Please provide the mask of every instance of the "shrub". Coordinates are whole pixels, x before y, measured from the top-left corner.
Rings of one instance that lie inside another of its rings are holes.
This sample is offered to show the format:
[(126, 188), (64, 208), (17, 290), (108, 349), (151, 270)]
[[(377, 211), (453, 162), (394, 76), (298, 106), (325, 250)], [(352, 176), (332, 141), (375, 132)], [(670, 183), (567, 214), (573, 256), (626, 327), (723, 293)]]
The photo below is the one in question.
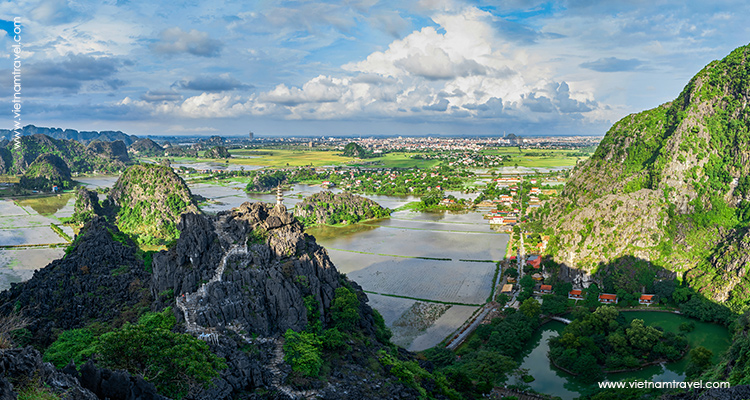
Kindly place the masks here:
[(389, 328), (385, 324), (384, 319), (380, 313), (377, 310), (373, 309), (373, 317), (375, 324), (375, 334), (378, 341), (385, 344), (389, 343), (390, 338), (392, 337), (392, 333)]
[(331, 308), (331, 316), (335, 326), (342, 331), (351, 331), (356, 328), (360, 318), (359, 311), (359, 301), (355, 293), (345, 287), (338, 287), (335, 292), (335, 296)]
[(165, 321), (158, 318), (146, 319), (145, 324), (126, 324), (119, 330), (102, 335), (99, 339), (98, 352), (101, 356), (103, 366), (113, 369), (124, 369), (131, 373), (141, 375), (155, 385), (160, 393), (170, 397), (180, 399), (188, 394), (189, 389), (194, 386), (208, 387), (212, 378), (217, 377), (220, 369), (226, 368), (225, 362), (210, 351), (206, 343), (188, 334), (174, 333), (164, 328)]
[(191, 335), (171, 332), (176, 322), (171, 307), (157, 313), (148, 313), (141, 317), (137, 324), (126, 324), (120, 329), (97, 336), (95, 327), (65, 331), (59, 337), (47, 350), (44, 355), (44, 360), (53, 363), (57, 368), (62, 368), (72, 360), (78, 365), (94, 354), (101, 365), (108, 368), (126, 370), (153, 383), (161, 394), (173, 398), (180, 399), (189, 393), (191, 388), (208, 387), (212, 379), (219, 375), (218, 371), (227, 367), (225, 361), (212, 353), (207, 344)]
[(320, 340), (314, 333), (302, 332), (298, 332), (288, 329), (284, 335), (285, 341), (283, 348), (285, 355), (285, 361), (290, 364), (293, 370), (305, 376), (312, 377), (317, 377), (323, 364), (320, 348), (321, 344)]
[(86, 328), (64, 331), (55, 342), (50, 345), (44, 353), (43, 358), (44, 362), (50, 362), (58, 368), (63, 368), (72, 360), (78, 366), (82, 365), (85, 361), (95, 353), (97, 339), (93, 333)]
[(322, 345), (324, 349), (331, 350), (348, 349), (346, 342), (346, 336), (335, 327), (330, 329), (325, 330), (320, 337)]

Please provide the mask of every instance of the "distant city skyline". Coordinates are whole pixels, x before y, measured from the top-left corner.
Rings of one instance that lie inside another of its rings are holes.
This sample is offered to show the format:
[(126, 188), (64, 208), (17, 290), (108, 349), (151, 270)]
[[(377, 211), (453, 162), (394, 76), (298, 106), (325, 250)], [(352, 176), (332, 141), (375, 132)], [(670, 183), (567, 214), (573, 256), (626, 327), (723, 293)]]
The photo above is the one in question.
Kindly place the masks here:
[[(14, 77), (20, 76), (22, 105), (21, 124), (82, 130), (117, 130), (140, 136), (220, 135), (227, 136), (284, 136), (461, 135), (502, 136), (503, 132), (527, 136), (570, 135), (604, 135), (610, 126), (625, 115), (654, 107), (676, 98), (689, 79), (705, 65), (750, 42), (750, 30), (744, 16), (750, 15), (750, 4), (739, 1), (664, 1), (602, 2), (583, 0), (548, 2), (529, 0), (491, 1), (431, 0), (409, 1), (352, 0), (331, 2), (273, 1), (158, 2), (137, 0), (86, 1), (50, 0), (21, 0), (0, 3), (0, 44), (6, 50), (0, 63), (0, 98), (7, 107), (0, 128), (13, 129)], [(20, 55), (12, 46), (21, 43)]]

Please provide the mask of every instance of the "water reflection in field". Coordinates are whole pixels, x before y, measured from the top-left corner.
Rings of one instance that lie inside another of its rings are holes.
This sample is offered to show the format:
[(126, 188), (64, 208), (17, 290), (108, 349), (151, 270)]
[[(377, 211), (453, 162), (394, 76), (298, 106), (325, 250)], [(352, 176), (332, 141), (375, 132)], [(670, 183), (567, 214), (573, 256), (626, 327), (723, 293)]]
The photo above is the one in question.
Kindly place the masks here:
[[(43, 245), (64, 246), (67, 242), (50, 228), (51, 223), (60, 224), (59, 218), (71, 215), (74, 201), (69, 195), (23, 198), (16, 201), (9, 199), (0, 199), (0, 247), (0, 281), (0, 291), (9, 288), (11, 283), (26, 281), (32, 276), (34, 271), (45, 266), (50, 262), (61, 257), (64, 253), (63, 248), (20, 248), (12, 246)], [(74, 233), (70, 227), (62, 226), (63, 231), (72, 237)]]
[[(366, 224), (376, 228), (354, 233), (345, 230), (334, 236), (329, 233), (318, 238), (320, 243), (329, 248), (340, 249), (376, 254), (416, 257), (439, 258), (445, 258), (457, 261), (462, 259), (467, 260), (501, 260), (504, 256), (508, 238), (507, 235), (486, 232), (447, 231), (457, 227), (452, 224), (441, 225), (441, 230), (433, 230), (428, 228), (436, 225), (428, 223), (420, 225), (413, 221), (406, 225), (412, 225), (407, 227), (398, 225), (401, 221), (384, 220)], [(316, 228), (309, 231), (316, 238)], [(474, 229), (470, 224), (464, 229)]]

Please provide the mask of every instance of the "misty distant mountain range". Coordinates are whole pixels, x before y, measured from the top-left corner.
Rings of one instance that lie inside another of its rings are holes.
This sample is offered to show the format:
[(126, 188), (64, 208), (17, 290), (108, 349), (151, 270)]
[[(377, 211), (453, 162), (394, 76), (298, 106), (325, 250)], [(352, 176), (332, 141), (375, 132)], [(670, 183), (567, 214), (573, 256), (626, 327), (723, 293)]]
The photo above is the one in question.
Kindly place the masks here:
[[(112, 142), (111, 141), (121, 140), (128, 146), (139, 139), (138, 136), (126, 134), (120, 131), (79, 131), (72, 129), (51, 128), (39, 127), (32, 125), (27, 125), (22, 128), (21, 133), (24, 137), (36, 134), (43, 134), (56, 139), (62, 139), (75, 140), (85, 145), (95, 140)], [(14, 134), (14, 130), (0, 129), (0, 140), (5, 139), (11, 140)]]

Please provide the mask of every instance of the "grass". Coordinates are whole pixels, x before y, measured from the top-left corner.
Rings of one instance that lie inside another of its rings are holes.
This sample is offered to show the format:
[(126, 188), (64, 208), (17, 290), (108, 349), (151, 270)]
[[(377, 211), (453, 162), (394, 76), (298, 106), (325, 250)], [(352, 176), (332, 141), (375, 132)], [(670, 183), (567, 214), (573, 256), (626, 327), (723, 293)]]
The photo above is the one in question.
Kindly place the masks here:
[(18, 391), (18, 400), (60, 400), (61, 396), (53, 392), (50, 388), (43, 386), (32, 385), (28, 385)]
[[(518, 167), (543, 168), (567, 166), (575, 166), (578, 159), (584, 160), (589, 157), (572, 156), (569, 154), (580, 153), (580, 151), (574, 150), (540, 149), (538, 150), (530, 149), (520, 152), (517, 147), (505, 147), (494, 149), (484, 149), (479, 153), (490, 155), (512, 156), (510, 161), (504, 163), (506, 167), (512, 167), (518, 163)], [(552, 153), (552, 156), (524, 156), (528, 153)]]
[(348, 164), (354, 161), (354, 158), (341, 156), (340, 152), (334, 151), (306, 150), (276, 150), (264, 149), (260, 152), (251, 150), (234, 149), (229, 152), (234, 156), (257, 156), (257, 158), (233, 158), (229, 160), (229, 164), (242, 165), (251, 165), (275, 167), (319, 166)]
[(394, 153), (388, 153), (381, 157), (363, 160), (353, 165), (371, 166), (375, 166), (387, 168), (412, 168), (416, 167), (424, 169), (431, 168), (441, 163), (441, 160), (430, 160), (414, 159), (410, 158), (414, 153), (392, 152)]
[(69, 243), (72, 242), (72, 238), (68, 235), (57, 225), (51, 222), (50, 227), (53, 231), (54, 231), (61, 237)]

